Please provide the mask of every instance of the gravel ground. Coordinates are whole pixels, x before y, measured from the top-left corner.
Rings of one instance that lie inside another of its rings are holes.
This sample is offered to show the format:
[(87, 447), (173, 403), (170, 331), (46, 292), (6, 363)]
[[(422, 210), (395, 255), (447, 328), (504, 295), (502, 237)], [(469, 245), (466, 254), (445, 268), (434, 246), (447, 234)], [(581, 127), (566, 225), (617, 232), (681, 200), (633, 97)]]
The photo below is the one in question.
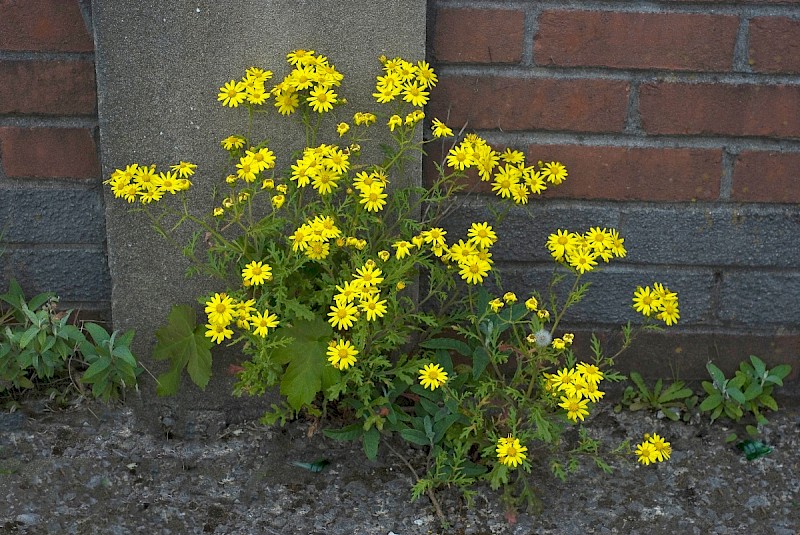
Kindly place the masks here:
[[(167, 414), (141, 416), (142, 410), (83, 403), (68, 410), (52, 412), (40, 401), (19, 412), (0, 414), (0, 533), (115, 534), (219, 533), (224, 534), (356, 534), (407, 535), (441, 533), (468, 534), (583, 534), (587, 533), (706, 534), (795, 534), (800, 532), (800, 412), (796, 403), (772, 416), (762, 438), (775, 448), (772, 454), (750, 462), (723, 438), (729, 432), (721, 425), (673, 423), (643, 412), (614, 414), (608, 404), (593, 416), (588, 428), (610, 448), (625, 439), (638, 440), (644, 432), (658, 432), (673, 443), (672, 460), (653, 467), (639, 466), (629, 457), (611, 459), (614, 473), (608, 476), (592, 465), (583, 466), (564, 484), (538, 466), (531, 475), (538, 483), (544, 508), (540, 515), (519, 514), (515, 525), (507, 523), (496, 495), (484, 487), (472, 508), (467, 508), (454, 493), (442, 493), (439, 498), (452, 526), (442, 529), (428, 500), (410, 501), (411, 476), (384, 446), (375, 462), (368, 462), (356, 445), (329, 440), (302, 419), (274, 429), (254, 423), (229, 424), (221, 411), (189, 411), (183, 425)], [(291, 466), (291, 461), (312, 461), (324, 457), (332, 462), (321, 474)], [(163, 433), (155, 433), (148, 419), (160, 418)], [(413, 457), (413, 452), (397, 441), (393, 446)]]

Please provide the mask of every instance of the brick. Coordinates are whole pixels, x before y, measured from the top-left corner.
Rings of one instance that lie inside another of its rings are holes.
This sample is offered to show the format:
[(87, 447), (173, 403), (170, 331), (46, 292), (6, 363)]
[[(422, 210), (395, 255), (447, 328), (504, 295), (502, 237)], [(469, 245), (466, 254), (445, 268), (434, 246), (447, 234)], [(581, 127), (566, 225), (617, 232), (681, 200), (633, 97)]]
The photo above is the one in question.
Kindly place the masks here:
[(468, 9), (444, 8), (437, 11), (435, 22), (433, 45), (433, 56), (437, 61), (455, 63), (518, 63), (522, 59), (525, 13), (517, 10), (491, 9)]
[(90, 129), (72, 128), (33, 128), (1, 127), (0, 132), (0, 154), (5, 175), (11, 177), (54, 178), (95, 178), (100, 176), (100, 167), (93, 137)]
[(800, 114), (795, 113), (800, 106), (800, 86), (774, 85), (767, 86), (753, 85), (665, 83), (649, 83), (640, 85), (639, 103), (642, 126), (647, 133), (658, 134), (733, 135), (790, 138), (800, 137)]
[(733, 60), (733, 53), (739, 22), (737, 17), (717, 15), (665, 13), (630, 13), (599, 11), (544, 11), (539, 19), (539, 27), (534, 46), (534, 60), (540, 65), (577, 66), (595, 66), (615, 68), (721, 71), (730, 70)]
[[(562, 227), (581, 233), (593, 226), (616, 228), (625, 239), (628, 256), (624, 262), (633, 262), (637, 265), (681, 266), (697, 270), (711, 265), (721, 269), (729, 266), (773, 269), (777, 268), (796, 269), (800, 262), (800, 249), (786, 246), (795, 242), (800, 230), (800, 221), (795, 210), (757, 205), (736, 206), (729, 204), (715, 207), (706, 203), (700, 204), (660, 205), (632, 203), (565, 203), (539, 199), (524, 207), (512, 207), (502, 225), (503, 238), (492, 249), (498, 259), (517, 262), (550, 263), (549, 253), (543, 247), (549, 234)], [(464, 202), (447, 218), (447, 227), (453, 238), (465, 235), (472, 221), (492, 221), (494, 217), (487, 207), (486, 198), (474, 196)]]
[(786, 153), (751, 151), (746, 151), (739, 154), (736, 159), (733, 176), (732, 200), (746, 202), (800, 203), (800, 153)]
[(88, 31), (81, 13), (78, 0), (0, 0), (0, 50), (21, 51), (84, 52), (91, 52), (94, 48), (93, 40)]
[(749, 61), (752, 68), (755, 72), (776, 73), (800, 73), (800, 20), (778, 17), (756, 17), (749, 22)]
[(468, 129), (498, 129), (506, 131), (539, 130), (562, 130), (589, 132), (620, 132), (624, 129), (629, 87), (627, 82), (608, 80), (584, 79), (575, 80), (541, 79), (525, 79), (502, 77), (443, 76), (431, 102), (429, 115), (444, 118), (449, 116), (448, 123), (456, 130), (466, 122)]
[(65, 188), (17, 187), (12, 185), (5, 188), (0, 186), (0, 214), (4, 214), (5, 222), (0, 237), (5, 243), (20, 244), (102, 244), (105, 240), (105, 219), (101, 191), (97, 188)]
[(724, 273), (720, 289), (718, 314), (721, 320), (731, 323), (756, 327), (797, 325), (800, 314), (800, 301), (796, 298), (800, 293), (800, 272), (794, 271), (777, 273), (769, 271), (756, 272), (752, 271), (733, 271)]
[(105, 252), (94, 249), (69, 249), (65, 248), (43, 249), (38, 248), (26, 249), (6, 250), (0, 261), (0, 279), (7, 280), (13, 278), (18, 280), (28, 297), (41, 292), (53, 292), (64, 301), (82, 303), (102, 303), (107, 305), (111, 294), (111, 284)]
[(569, 176), (566, 181), (547, 190), (545, 197), (561, 197), (595, 199), (657, 201), (677, 201), (716, 200), (719, 195), (722, 153), (719, 149), (712, 150), (676, 148), (630, 148), (605, 146), (595, 147), (568, 145), (534, 145), (529, 148), (528, 157), (530, 161), (559, 161), (568, 167)]
[(96, 100), (94, 62), (79, 60), (77, 61), (0, 61), (0, 113), (7, 114), (81, 115), (92, 115), (96, 113)]

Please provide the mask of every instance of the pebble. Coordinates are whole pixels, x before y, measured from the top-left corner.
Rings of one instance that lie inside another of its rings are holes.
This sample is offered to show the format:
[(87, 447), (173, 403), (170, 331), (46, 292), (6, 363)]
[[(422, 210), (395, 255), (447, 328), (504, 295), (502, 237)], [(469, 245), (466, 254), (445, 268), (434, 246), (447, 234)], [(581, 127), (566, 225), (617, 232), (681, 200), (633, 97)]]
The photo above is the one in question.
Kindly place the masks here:
[(23, 513), (16, 516), (15, 521), (20, 524), (31, 526), (38, 525), (41, 521), (41, 516), (37, 514), (31, 513)]

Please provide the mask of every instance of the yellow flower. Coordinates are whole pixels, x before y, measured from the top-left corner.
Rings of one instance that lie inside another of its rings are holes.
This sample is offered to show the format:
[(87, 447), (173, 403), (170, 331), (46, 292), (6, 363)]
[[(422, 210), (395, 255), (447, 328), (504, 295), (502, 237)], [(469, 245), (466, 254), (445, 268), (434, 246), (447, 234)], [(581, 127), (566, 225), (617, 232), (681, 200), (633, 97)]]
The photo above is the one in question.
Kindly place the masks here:
[(331, 110), (337, 102), (337, 94), (325, 86), (319, 85), (310, 91), (310, 96), (306, 99), (307, 101), (315, 112), (323, 113)]
[(259, 261), (252, 261), (245, 266), (242, 272), (243, 279), (253, 285), (260, 285), (272, 279), (272, 268), (268, 264), (264, 264)]
[(432, 133), (435, 138), (448, 137), (453, 136), (453, 131), (448, 127), (440, 120), (437, 118), (432, 119)]
[(348, 303), (337, 303), (329, 308), (332, 311), (327, 314), (330, 316), (329, 323), (335, 328), (346, 330), (353, 326), (358, 312), (356, 307)]
[(444, 370), (439, 364), (428, 364), (419, 370), (419, 379), (422, 386), (431, 390), (438, 388), (447, 382), (448, 378), (448, 374)]
[(512, 468), (515, 468), (523, 462), (527, 457), (525, 454), (527, 447), (521, 445), (519, 440), (510, 435), (506, 438), (500, 438), (497, 444), (496, 451), (498, 459), (501, 463)]
[(171, 170), (176, 171), (181, 178), (185, 178), (190, 176), (194, 174), (197, 166), (198, 165), (187, 162), (181, 161), (179, 163), (171, 166)]
[(385, 262), (389, 259), (391, 255), (389, 252), (390, 251), (382, 250), (377, 253), (379, 258), (383, 261)]
[(350, 128), (349, 124), (345, 122), (342, 122), (337, 124), (337, 132), (340, 137), (346, 134), (350, 129)]
[(496, 313), (506, 304), (498, 298), (496, 298), (489, 302), (489, 303), (491, 310)]
[(265, 309), (263, 314), (256, 312), (250, 316), (250, 320), (253, 324), (254, 330), (254, 334), (261, 337), (266, 337), (270, 328), (276, 328), (279, 324), (277, 316), (269, 313), (269, 311)]
[(213, 211), (213, 216), (218, 217), (222, 216), (224, 213), (224, 209), (221, 207), (215, 207)]
[(209, 322), (213, 324), (220, 324), (227, 325), (232, 321), (234, 310), (234, 303), (233, 299), (225, 294), (215, 293), (215, 295), (208, 301), (206, 303), (205, 311), (208, 316)]
[(525, 305), (528, 310), (532, 311), (536, 311), (538, 307), (538, 303), (537, 299), (533, 296), (530, 297), (530, 298), (525, 301)]
[(403, 122), (402, 118), (398, 115), (392, 115), (389, 120), (387, 124), (388, 124), (390, 131), (392, 131), (393, 132), (396, 127), (400, 126), (404, 123)]
[(225, 339), (229, 339), (232, 337), (233, 331), (226, 326), (228, 324), (212, 323), (206, 325), (207, 330), (204, 337), (212, 338), (210, 339), (220, 345)]
[(272, 206), (276, 209), (280, 209), (283, 205), (285, 201), (285, 196), (283, 195), (277, 195), (271, 199)]
[(331, 341), (327, 350), (328, 361), (335, 367), (341, 370), (345, 370), (356, 363), (358, 352), (350, 341), (340, 340), (337, 342)]
[(514, 303), (517, 301), (517, 297), (515, 293), (511, 292), (506, 292), (503, 296), (503, 300), (507, 303), (509, 304)]
[(569, 395), (567, 396), (561, 396), (559, 406), (567, 410), (567, 417), (575, 423), (579, 419), (583, 422), (585, 418), (589, 413), (587, 407), (589, 400), (587, 399), (581, 399), (576, 395)]
[(238, 107), (238, 105), (245, 101), (247, 95), (244, 91), (244, 85), (240, 82), (236, 82), (235, 80), (231, 80), (220, 88), (220, 92), (218, 95), (218, 101), (222, 102), (223, 106), (234, 107)]
[(540, 170), (546, 180), (556, 185), (562, 183), (568, 175), (567, 170), (560, 162), (551, 162), (544, 165), (544, 169)]
[(379, 295), (375, 294), (367, 297), (362, 297), (359, 307), (366, 315), (367, 321), (373, 321), (384, 316), (387, 310), (386, 304), (386, 300), (378, 301)]
[(497, 241), (497, 236), (492, 227), (486, 222), (480, 223), (472, 223), (467, 235), (470, 239), (470, 241), (478, 247), (484, 249), (490, 248)]

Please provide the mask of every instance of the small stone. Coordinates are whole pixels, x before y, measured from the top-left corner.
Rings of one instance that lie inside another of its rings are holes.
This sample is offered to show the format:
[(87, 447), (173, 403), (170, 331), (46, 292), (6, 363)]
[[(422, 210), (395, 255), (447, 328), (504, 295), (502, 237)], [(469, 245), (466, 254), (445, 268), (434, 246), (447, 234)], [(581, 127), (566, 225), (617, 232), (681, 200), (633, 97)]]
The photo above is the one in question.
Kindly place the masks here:
[(41, 521), (41, 516), (37, 514), (33, 513), (24, 513), (16, 516), (15, 520), (17, 523), (29, 526), (33, 526), (39, 524)]

